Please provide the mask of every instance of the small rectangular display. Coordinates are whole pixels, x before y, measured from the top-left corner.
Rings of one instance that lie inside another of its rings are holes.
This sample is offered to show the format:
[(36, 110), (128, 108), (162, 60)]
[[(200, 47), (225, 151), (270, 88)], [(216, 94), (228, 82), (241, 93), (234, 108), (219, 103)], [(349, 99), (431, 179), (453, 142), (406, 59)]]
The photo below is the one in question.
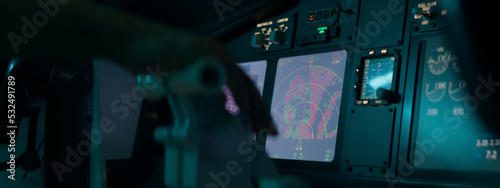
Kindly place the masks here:
[[(262, 95), (267, 65), (267, 61), (266, 60), (263, 60), (259, 61), (255, 61), (251, 62), (239, 63), (237, 64), (246, 74), (254, 83), (256, 88), (258, 89), (261, 95)], [(225, 104), (226, 110), (232, 114), (239, 114), (239, 108), (236, 103), (233, 97), (229, 88), (225, 87), (223, 89), (223, 93), (225, 94), (227, 99)]]
[(364, 59), (361, 87), (361, 92), (359, 97), (361, 100), (378, 99), (377, 93), (377, 89), (381, 88), (385, 89), (390, 90), (392, 86), (393, 78), (394, 67), (395, 57), (389, 57), (378, 58), (368, 59)]
[(275, 79), (271, 109), (273, 120), (278, 129), (279, 133), (276, 137), (268, 137), (266, 141), (266, 152), (271, 158), (280, 159), (301, 160), (323, 162), (330, 162), (334, 159), (336, 145), (337, 131), (341, 101), (343, 84), (347, 53), (345, 50), (283, 58), (279, 58)]

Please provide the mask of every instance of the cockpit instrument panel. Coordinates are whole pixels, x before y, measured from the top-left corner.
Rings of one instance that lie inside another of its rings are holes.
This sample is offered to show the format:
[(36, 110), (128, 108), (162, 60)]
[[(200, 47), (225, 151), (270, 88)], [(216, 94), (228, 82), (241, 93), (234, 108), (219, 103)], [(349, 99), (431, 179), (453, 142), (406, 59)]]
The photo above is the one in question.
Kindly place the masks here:
[(377, 54), (373, 51), (368, 52), (369, 55), (361, 58), (361, 64), (356, 68), (357, 78), (356, 76), (357, 81), (355, 86), (357, 105), (366, 106), (371, 106), (386, 105), (394, 101), (397, 97), (395, 93), (396, 89), (397, 69), (398, 56), (393, 54), (387, 54), (387, 49), (382, 49), (381, 54)]

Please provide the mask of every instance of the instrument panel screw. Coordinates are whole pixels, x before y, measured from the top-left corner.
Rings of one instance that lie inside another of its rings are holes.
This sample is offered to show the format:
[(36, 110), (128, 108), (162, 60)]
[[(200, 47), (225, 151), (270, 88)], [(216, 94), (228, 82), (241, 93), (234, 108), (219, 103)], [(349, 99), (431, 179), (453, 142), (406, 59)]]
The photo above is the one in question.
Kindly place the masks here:
[(384, 174), (388, 171), (384, 168), (382, 170), (381, 168), (381, 173)]

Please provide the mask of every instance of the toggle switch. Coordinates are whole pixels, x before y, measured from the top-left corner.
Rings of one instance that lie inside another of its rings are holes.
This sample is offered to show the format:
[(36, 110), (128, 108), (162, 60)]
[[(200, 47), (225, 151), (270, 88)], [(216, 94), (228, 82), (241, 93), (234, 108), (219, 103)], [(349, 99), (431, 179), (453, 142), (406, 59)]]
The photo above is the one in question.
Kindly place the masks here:
[(412, 14), (415, 15), (415, 19), (417, 17), (424, 19), (422, 20), (428, 20), (426, 19), (430, 18), (430, 13), (427, 11), (423, 11), (422, 9), (415, 7), (412, 10)]
[(251, 46), (255, 48), (262, 48), (263, 46), (263, 42), (264, 42), (263, 38), (263, 34), (261, 33), (257, 33), (252, 36), (251, 42)]
[(269, 38), (269, 42), (270, 42), (277, 45), (283, 44), (284, 34), (284, 32), (280, 30), (273, 30), (275, 31), (271, 31)]

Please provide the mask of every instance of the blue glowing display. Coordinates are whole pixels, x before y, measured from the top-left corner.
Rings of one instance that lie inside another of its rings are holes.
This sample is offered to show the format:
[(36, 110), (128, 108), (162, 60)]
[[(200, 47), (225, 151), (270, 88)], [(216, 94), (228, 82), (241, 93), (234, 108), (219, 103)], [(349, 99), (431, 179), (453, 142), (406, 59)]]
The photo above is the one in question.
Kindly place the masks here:
[(367, 59), (364, 61), (363, 74), (361, 88), (361, 92), (360, 99), (364, 100), (371, 99), (378, 99), (376, 93), (377, 89), (381, 88), (389, 90), (391, 89), (393, 79), (394, 65), (395, 57), (385, 57), (383, 58)]

